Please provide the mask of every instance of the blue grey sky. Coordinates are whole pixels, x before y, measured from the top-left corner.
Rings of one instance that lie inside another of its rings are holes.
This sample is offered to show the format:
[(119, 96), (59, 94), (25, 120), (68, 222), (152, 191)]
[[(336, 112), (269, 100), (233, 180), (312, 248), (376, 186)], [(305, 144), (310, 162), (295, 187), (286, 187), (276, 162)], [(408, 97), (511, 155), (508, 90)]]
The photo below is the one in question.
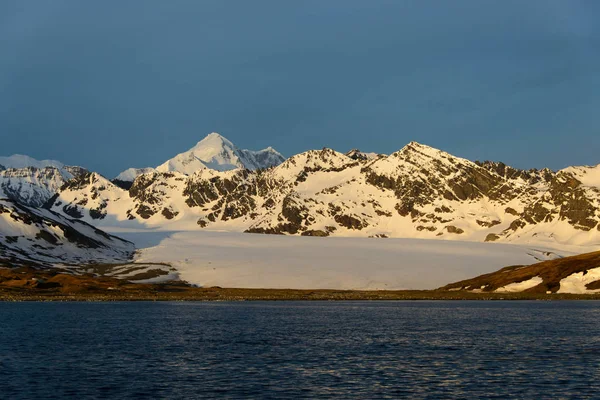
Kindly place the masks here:
[(600, 2), (571, 0), (302, 0), (229, 0), (3, 0), (0, 5), (0, 156), (18, 153), (82, 165), (111, 177), (127, 167), (154, 166), (187, 149), (213, 130), (222, 134), (242, 148), (259, 149), (271, 145), (287, 156), (324, 145), (342, 151), (356, 148), (389, 154), (413, 140), (471, 159), (497, 159), (520, 168), (545, 167), (556, 169), (571, 165), (600, 163)]

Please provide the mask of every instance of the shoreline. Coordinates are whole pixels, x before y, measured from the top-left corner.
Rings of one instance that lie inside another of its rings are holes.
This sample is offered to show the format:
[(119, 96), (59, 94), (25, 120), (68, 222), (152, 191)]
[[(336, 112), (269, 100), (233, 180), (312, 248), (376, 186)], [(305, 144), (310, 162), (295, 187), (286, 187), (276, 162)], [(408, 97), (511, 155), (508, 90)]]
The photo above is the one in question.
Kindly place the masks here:
[(229, 288), (199, 288), (164, 285), (164, 287), (151, 290), (120, 290), (76, 292), (70, 293), (47, 290), (12, 290), (0, 289), (0, 302), (99, 302), (128, 301), (134, 302), (145, 301), (184, 301), (188, 302), (225, 301), (231, 302), (242, 301), (426, 301), (430, 300), (439, 301), (516, 301), (520, 300), (531, 301), (584, 300), (600, 300), (600, 294), (549, 294), (527, 293), (473, 293), (467, 292), (428, 290), (372, 291), (334, 290), (257, 289)]
[(133, 283), (126, 280), (90, 274), (75, 275), (55, 270), (41, 270), (28, 267), (19, 268), (0, 268), (0, 301), (6, 302), (23, 301), (54, 301), (58, 302), (87, 301), (236, 301), (391, 301), (408, 300), (412, 301), (441, 300), (455, 301), (460, 300), (532, 300), (541, 301), (568, 300), (600, 300), (600, 293), (592, 294), (560, 294), (535, 291), (506, 293), (482, 292), (477, 293), (461, 290), (434, 289), (430, 290), (347, 290), (325, 289), (275, 289), (204, 287), (196, 287), (182, 281), (161, 283)]

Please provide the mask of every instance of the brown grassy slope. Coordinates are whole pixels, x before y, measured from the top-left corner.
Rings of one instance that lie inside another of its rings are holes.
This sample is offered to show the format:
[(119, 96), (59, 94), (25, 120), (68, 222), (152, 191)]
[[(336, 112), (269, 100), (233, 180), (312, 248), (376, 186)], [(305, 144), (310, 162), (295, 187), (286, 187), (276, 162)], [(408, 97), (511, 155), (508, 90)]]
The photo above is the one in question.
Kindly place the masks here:
[[(527, 266), (514, 266), (506, 267), (498, 271), (447, 285), (439, 289), (442, 290), (449, 290), (454, 289), (467, 290), (478, 289), (485, 285), (482, 292), (491, 292), (508, 284), (522, 282), (538, 276), (544, 279), (542, 283), (525, 291), (531, 293), (545, 293), (548, 291), (554, 293), (559, 290), (561, 280), (575, 273), (582, 272), (586, 272), (587, 270), (600, 267), (600, 252), (594, 252), (539, 263)], [(587, 285), (587, 289), (596, 289), (600, 288), (600, 280)]]
[(600, 295), (581, 295), (525, 293), (475, 293), (464, 291), (444, 291), (410, 290), (388, 291), (317, 290), (267, 289), (222, 288), (196, 288), (183, 283), (151, 284), (135, 284), (119, 279), (86, 275), (74, 275), (56, 270), (38, 270), (31, 268), (24, 267), (9, 269), (0, 267), (0, 301), (235, 301), (258, 300), (543, 300), (600, 299)]

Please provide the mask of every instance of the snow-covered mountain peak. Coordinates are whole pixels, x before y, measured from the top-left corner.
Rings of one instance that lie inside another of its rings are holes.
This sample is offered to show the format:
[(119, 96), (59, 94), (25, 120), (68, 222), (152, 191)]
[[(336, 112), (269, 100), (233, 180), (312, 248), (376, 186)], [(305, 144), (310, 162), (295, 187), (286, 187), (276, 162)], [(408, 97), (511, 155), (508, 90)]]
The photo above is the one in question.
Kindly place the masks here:
[(54, 160), (37, 160), (29, 156), (19, 154), (15, 154), (7, 157), (0, 157), (0, 165), (7, 169), (12, 168), (17, 169), (31, 167), (37, 168), (54, 167), (60, 169), (64, 168), (64, 164), (58, 161)]
[(240, 168), (249, 169), (253, 170), (263, 168), (267, 168), (278, 165), (284, 160), (283, 156), (270, 147), (264, 150), (258, 151), (254, 151), (239, 149), (230, 141), (221, 135), (213, 132), (200, 141), (188, 151), (179, 154), (156, 168), (160, 172), (179, 172), (188, 175), (190, 175), (199, 170), (208, 168), (219, 171), (225, 171)]
[(218, 133), (213, 132), (200, 141), (192, 148), (187, 152), (191, 152), (199, 159), (207, 161), (213, 158), (225, 155), (228, 151), (232, 153), (238, 148), (233, 143)]
[(458, 159), (458, 158), (446, 152), (436, 148), (413, 141), (406, 145), (400, 150), (392, 155), (398, 157), (408, 157), (415, 156), (423, 158), (449, 158)]

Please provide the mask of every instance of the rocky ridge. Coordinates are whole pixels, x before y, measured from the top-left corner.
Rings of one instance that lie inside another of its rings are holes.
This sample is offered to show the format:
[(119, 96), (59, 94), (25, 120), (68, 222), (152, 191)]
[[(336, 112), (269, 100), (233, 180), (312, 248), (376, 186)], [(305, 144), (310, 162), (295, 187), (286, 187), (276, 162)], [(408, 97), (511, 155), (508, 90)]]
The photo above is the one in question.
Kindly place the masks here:
[(137, 224), (154, 227), (172, 225), (182, 229), (219, 229), (260, 233), (316, 236), (412, 237), (484, 241), (546, 242), (588, 245), (600, 242), (600, 179), (595, 179), (597, 167), (575, 167), (555, 172), (546, 169), (525, 171), (494, 162), (476, 163), (412, 141), (401, 150), (390, 155), (363, 156), (357, 150), (346, 155), (330, 149), (313, 150), (293, 156), (277, 166), (255, 170), (240, 168), (223, 171), (201, 168), (190, 174), (174, 171), (153, 171), (139, 175), (127, 191), (96, 174), (87, 174), (68, 182), (46, 206), (51, 210), (101, 226), (108, 223)]

